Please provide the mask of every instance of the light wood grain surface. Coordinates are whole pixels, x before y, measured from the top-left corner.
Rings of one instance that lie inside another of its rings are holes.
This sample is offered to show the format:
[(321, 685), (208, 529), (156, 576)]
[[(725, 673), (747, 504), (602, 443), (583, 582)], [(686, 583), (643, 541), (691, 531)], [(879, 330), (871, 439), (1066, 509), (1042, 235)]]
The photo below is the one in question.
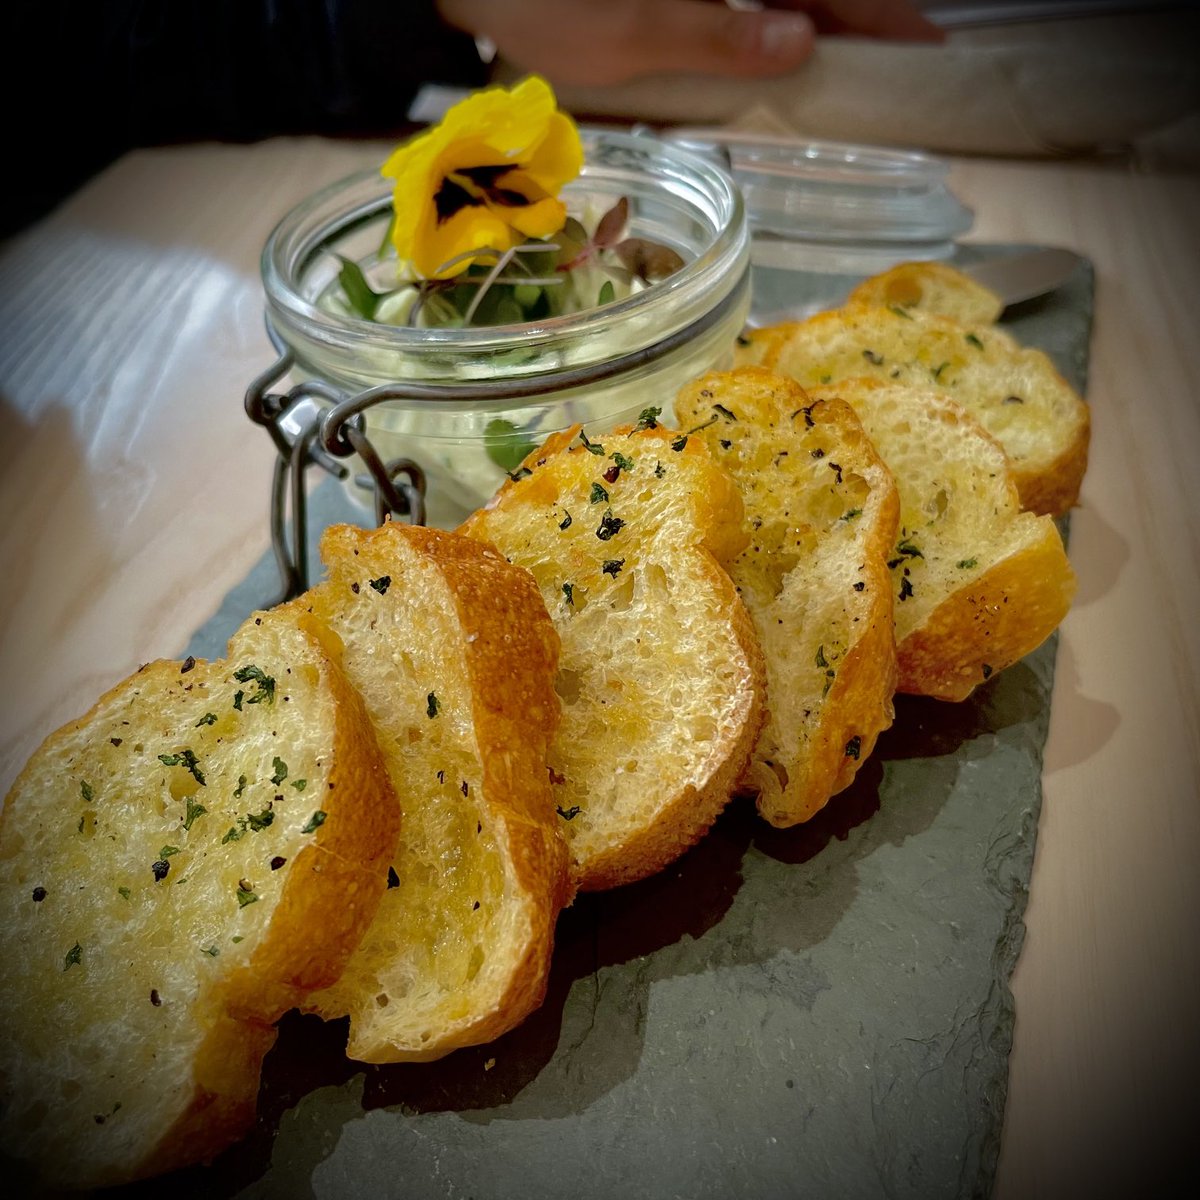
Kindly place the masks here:
[[(1200, 182), (1195, 174), (1145, 170), (1128, 158), (1109, 162), (955, 160), (950, 185), (977, 214), (971, 240), (1056, 243), (1088, 255), (1096, 266), (1096, 313), (1091, 362), (1092, 457), (1069, 545), (1081, 592), (1062, 630), (1026, 940), (1014, 979), (1017, 1023), (996, 1196), (1001, 1200), (1159, 1194), (1146, 1186), (1192, 1150), (1200, 1059), (1200, 496), (1200, 351), (1197, 347)], [(49, 218), (0, 249), (0, 772), (2, 792), (45, 733), (87, 708), (100, 691), (151, 657), (174, 656), (267, 547), (266, 504), (273, 450), (241, 411), (244, 387), (272, 358), (263, 327), (257, 255), (275, 218), (314, 187), (379, 161), (386, 146), (303, 139), (240, 147), (201, 146), (138, 152), (121, 160)]]

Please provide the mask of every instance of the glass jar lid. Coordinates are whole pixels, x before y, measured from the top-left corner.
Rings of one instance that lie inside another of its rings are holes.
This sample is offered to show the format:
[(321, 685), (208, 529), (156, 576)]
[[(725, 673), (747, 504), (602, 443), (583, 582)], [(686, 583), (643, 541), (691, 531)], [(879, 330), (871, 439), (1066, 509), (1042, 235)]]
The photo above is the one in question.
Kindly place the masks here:
[(885, 245), (898, 247), (948, 244), (972, 226), (974, 216), (947, 187), (948, 164), (923, 152), (768, 134), (737, 133), (726, 130), (684, 127), (663, 133), (664, 140), (708, 157), (726, 167), (742, 191), (752, 231), (808, 243)]

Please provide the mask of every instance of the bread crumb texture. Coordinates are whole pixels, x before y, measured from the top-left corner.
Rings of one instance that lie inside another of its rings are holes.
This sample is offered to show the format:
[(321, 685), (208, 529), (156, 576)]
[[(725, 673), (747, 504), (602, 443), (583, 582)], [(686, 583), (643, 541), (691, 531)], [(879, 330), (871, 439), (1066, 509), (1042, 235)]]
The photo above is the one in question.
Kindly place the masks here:
[(751, 615), (766, 658), (768, 715), (744, 784), (756, 793), (761, 815), (779, 827), (809, 819), (850, 782), (892, 720), (896, 672), (892, 589), (885, 562), (897, 530), (898, 504), (895, 483), (851, 409), (840, 401), (814, 401), (794, 382), (759, 367), (703, 376), (682, 390), (675, 405), (681, 426), (697, 429), (716, 460), (730, 471), (742, 494), (748, 545), (730, 565), (730, 573)]
[(597, 890), (645, 877), (670, 862), (701, 837), (724, 805), (747, 763), (764, 714), (764, 666), (752, 624), (724, 567), (745, 546), (741, 498), (730, 476), (713, 462), (700, 438), (659, 425), (654, 407), (637, 422), (592, 441), (577, 427), (555, 435), (531, 455), (486, 508), (467, 519), (463, 531), (496, 546), (503, 555), (532, 572), (563, 647), (556, 687), (563, 707), (562, 724), (550, 747), (549, 767), (557, 814), (571, 850), (580, 888)]
[(244, 1132), (253, 1119), (261, 1059), (274, 1039), (272, 1023), (306, 991), (334, 980), (374, 913), (384, 888), (377, 847), (395, 837), (396, 809), (365, 715), (314, 623), (259, 613), (233, 638), (226, 661), (153, 662), (105, 694), (87, 715), (50, 736), (32, 758), (8, 795), (0, 823), (0, 1078), (4, 1151), (52, 1185), (89, 1186), (128, 1180), (210, 1157)]
[(1053, 518), (1023, 511), (1009, 461), (1000, 443), (946, 392), (884, 383), (868, 378), (845, 380), (814, 392), (848, 401), (896, 479), (900, 497), (900, 528), (886, 559), (894, 595), (900, 690), (961, 701), (977, 686), (1032, 651), (1054, 631), (1068, 610), (1075, 591), (1075, 578)]
[(1005, 306), (1001, 297), (966, 274), (942, 262), (928, 260), (902, 263), (863, 281), (850, 292), (846, 303), (893, 307), (905, 310), (915, 309), (952, 318), (969, 326), (994, 324), (1000, 317)]
[(388, 859), (389, 886), (378, 914), (341, 980), (307, 1004), (326, 1018), (350, 1014), (349, 1055), (375, 1062), (434, 1059), (461, 1045), (487, 1042), (518, 1023), (540, 1002), (545, 991), (556, 913), (571, 898), (567, 851), (553, 803), (545, 753), (560, 716), (554, 684), (559, 642), (532, 576), (477, 541), (440, 531), (389, 524), (369, 532), (343, 525), (326, 531), (321, 546), (329, 580), (301, 600), (335, 628), (344, 644), (346, 671), (366, 700), (402, 810), (401, 830)]
[(946, 392), (963, 407), (1001, 444), (1010, 459), (1022, 506), (1036, 513), (1062, 514), (1076, 503), (1087, 462), (1090, 427), (1089, 408), (1063, 378), (1043, 351), (1021, 347), (1010, 335), (993, 326), (970, 326), (944, 316), (901, 307), (857, 304), (750, 334), (738, 351), (739, 364), (762, 364), (794, 379), (807, 389), (828, 389), (842, 379), (860, 377)]

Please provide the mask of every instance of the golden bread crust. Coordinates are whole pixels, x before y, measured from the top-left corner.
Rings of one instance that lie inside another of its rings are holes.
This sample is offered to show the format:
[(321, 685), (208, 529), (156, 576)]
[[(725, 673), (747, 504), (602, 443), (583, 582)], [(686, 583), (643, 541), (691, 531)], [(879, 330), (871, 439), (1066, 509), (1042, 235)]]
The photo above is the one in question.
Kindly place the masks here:
[(953, 318), (968, 326), (994, 324), (1005, 308), (1001, 296), (946, 263), (931, 260), (902, 263), (863, 281), (849, 293), (847, 304), (895, 306), (905, 309), (916, 309)]
[(0, 820), (4, 1027), (0, 1039), (5, 1151), (32, 1164), (46, 1182), (71, 1188), (119, 1183), (211, 1157), (243, 1133), (253, 1120), (261, 1060), (275, 1038), (273, 1023), (316, 982), (335, 976), (370, 921), (384, 889), (382, 877), (368, 868), (380, 838), (394, 838), (397, 811), (362, 704), (314, 627), (277, 612), (256, 614), (234, 635), (225, 661), (153, 662), (105, 693), (88, 713), (48, 737), (13, 785)]
[(1076, 503), (1086, 465), (1090, 428), (1089, 408), (1041, 351), (1020, 347), (1009, 334), (993, 326), (967, 326), (944, 316), (861, 304), (819, 314), (805, 321), (786, 324), (756, 334), (753, 340), (763, 347), (762, 364), (796, 379), (804, 388), (829, 390), (844, 378), (868, 376), (881, 381), (946, 391), (1001, 443), (1009, 457), (1023, 507), (1037, 513), (1060, 514)]
[(484, 508), (466, 520), (461, 532), (486, 541), (532, 572), (563, 643), (558, 685), (564, 704), (564, 721), (549, 753), (553, 782), (580, 889), (597, 891), (645, 877), (662, 868), (700, 838), (724, 806), (754, 744), (763, 715), (763, 664), (751, 624), (721, 562), (744, 544), (737, 490), (696, 439), (645, 421), (612, 431), (588, 446), (579, 426), (550, 437)]
[[(459, 1047), (489, 1041), (518, 1024), (541, 1002), (546, 988), (556, 917), (572, 896), (567, 854), (551, 798), (545, 751), (559, 720), (559, 702), (553, 686), (559, 643), (532, 577), (483, 544), (453, 533), (390, 523), (370, 531), (339, 525), (325, 531), (321, 550), (331, 578), (297, 602), (312, 606), (344, 638), (348, 674), (366, 695), (405, 818), (398, 842), (386, 848), (395, 878), (373, 925), (341, 982), (309, 1003), (325, 1017), (350, 1013), (349, 1056), (372, 1062), (429, 1061)], [(458, 864), (440, 879), (443, 862)], [(430, 956), (424, 943), (444, 949)]]
[(1056, 528), (1047, 521), (1036, 542), (1001, 560), (969, 585), (949, 595), (917, 630), (904, 639), (899, 649), (900, 691), (954, 701), (966, 699), (976, 687), (1034, 650), (1054, 631), (1068, 612), (1075, 592), (1075, 579)]
[(895, 611), (900, 691), (961, 701), (977, 686), (1037, 647), (1055, 630), (1069, 608), (1076, 582), (1053, 519), (1021, 510), (1016, 483), (1001, 445), (964, 409), (944, 393), (861, 378), (844, 380), (828, 389), (853, 407), (896, 479), (900, 494), (901, 534), (887, 556), (896, 598)]
[(755, 792), (761, 815), (779, 827), (808, 820), (848, 784), (892, 719), (896, 672), (891, 583), (884, 561), (897, 533), (898, 503), (895, 484), (848, 404), (813, 400), (794, 381), (759, 367), (742, 367), (729, 372), (707, 374), (681, 390), (675, 406), (681, 424), (698, 432), (741, 489), (749, 544), (728, 568), (750, 614), (765, 653), (769, 715), (742, 786)]

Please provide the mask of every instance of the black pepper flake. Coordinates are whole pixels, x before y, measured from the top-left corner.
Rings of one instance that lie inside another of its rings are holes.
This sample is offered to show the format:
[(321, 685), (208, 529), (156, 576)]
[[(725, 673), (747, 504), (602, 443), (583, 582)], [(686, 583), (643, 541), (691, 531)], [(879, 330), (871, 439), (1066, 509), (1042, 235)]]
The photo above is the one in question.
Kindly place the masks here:
[(189, 672), (196, 666), (196, 660), (193, 656), (189, 655), (183, 662), (180, 669), (181, 674)]
[(857, 592), (862, 592), (865, 588), (866, 585), (864, 581), (858, 581), (853, 585), (853, 589)]
[(615, 578), (622, 568), (625, 561), (624, 559), (606, 560), (602, 567), (602, 572)]
[(832, 461), (828, 463), (829, 468), (835, 472), (836, 481), (839, 485), (843, 482), (842, 469), (839, 464)]
[(906, 577), (901, 579), (901, 584), (899, 592), (899, 600), (902, 601), (912, 596), (914, 592), (912, 585), (909, 579)]
[(812, 458), (819, 460), (825, 456), (825, 451), (819, 447), (810, 452)]
[(855, 735), (849, 739), (845, 747), (844, 756), (858, 760), (861, 752), (861, 736)]
[(469, 796), (469, 785), (467, 781), (463, 780), (461, 784), (461, 792), (464, 797)]
[(609, 541), (626, 524), (623, 520), (615, 517), (609, 509), (604, 515), (596, 532), (598, 540)]
[(376, 579), (369, 581), (369, 586), (382, 595), (386, 593), (391, 583), (391, 577), (388, 575), (384, 575)]
[(520, 481), (525, 478), (530, 477), (533, 473), (531, 469), (525, 466), (522, 466), (514, 471), (506, 472), (510, 480), (515, 483)]
[(732, 443), (729, 439), (720, 439), (719, 443), (722, 449), (727, 450), (731, 449)]
[(556, 811), (560, 817), (568, 821), (572, 820), (582, 811), (580, 806), (576, 805), (568, 809), (564, 809), (560, 806), (556, 806)]
[(569, 511), (565, 511), (564, 519), (559, 523), (558, 528), (561, 530), (566, 530), (572, 523), (573, 519)]
[(273, 871), (280, 869), (287, 861), (286, 857), (280, 856), (275, 856), (270, 861), (270, 869)]
[(41, 886), (33, 888), (32, 896), (32, 900), (37, 903), (43, 902), (47, 895), (47, 890)]
[(400, 881), (394, 866), (389, 866), (387, 876), (387, 887), (389, 890), (399, 887)]
[(157, 989), (151, 989), (150, 994), (150, 1001), (153, 1006), (157, 1007), (161, 1006), (162, 1001), (159, 993)]
[(862, 350), (862, 356), (873, 365), (879, 366), (883, 364), (884, 360), (883, 356), (869, 349)]
[(427, 694), (427, 717), (431, 719), (435, 718), (438, 714), (440, 710), (440, 703), (434, 691)]
[(472, 907), (472, 911), (477, 911), (480, 907), (480, 901), (475, 901)]
[(1003, 404), (1023, 404), (1024, 402), (1023, 398), (1015, 395), (1009, 395), (1004, 398)]
[(352, 593), (356, 595), (360, 594), (360, 585), (357, 581), (350, 583), (350, 589)]
[(167, 875), (171, 866), (167, 859), (159, 859), (152, 863), (151, 869), (156, 881), (162, 881)]
[(109, 739), (111, 745), (115, 747), (119, 747), (122, 743), (124, 739), (117, 737), (113, 737)]

